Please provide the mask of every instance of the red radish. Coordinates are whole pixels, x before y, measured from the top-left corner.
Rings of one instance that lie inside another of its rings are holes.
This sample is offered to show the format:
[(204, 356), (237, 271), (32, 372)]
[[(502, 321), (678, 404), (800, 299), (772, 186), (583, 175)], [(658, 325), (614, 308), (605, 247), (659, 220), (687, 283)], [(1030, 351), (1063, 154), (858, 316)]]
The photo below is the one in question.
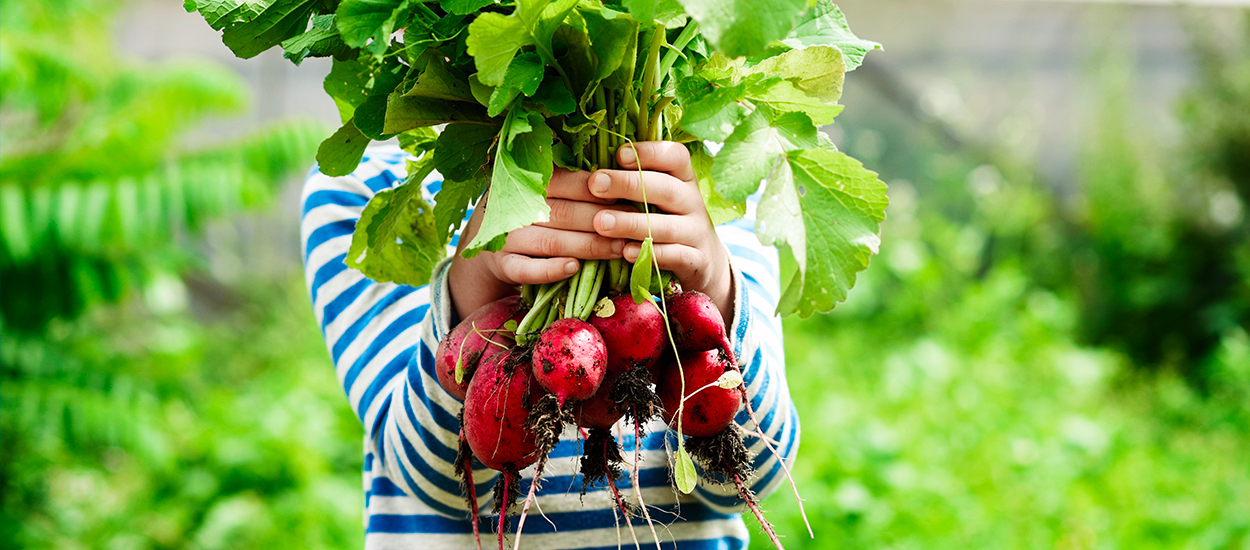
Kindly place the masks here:
[(638, 364), (650, 369), (656, 364), (667, 343), (667, 336), (663, 315), (654, 302), (647, 300), (640, 304), (634, 302), (631, 295), (623, 294), (612, 298), (613, 314), (604, 318), (592, 313), (589, 320), (602, 336), (605, 343), (608, 358), (607, 369), (607, 378), (613, 379), (626, 371), (632, 366)]
[[(468, 316), (440, 341), (435, 354), (436, 375), (441, 386), (455, 398), (463, 400), (473, 373), (484, 356), (493, 355), (494, 350), (502, 351), (513, 346), (513, 341), (508, 332), (498, 330), (510, 319), (520, 320), (518, 315), (525, 310), (520, 297), (514, 295), (486, 304)], [(461, 382), (457, 383), (455, 373), (458, 360), (462, 368)]]
[(518, 362), (514, 353), (498, 353), (490, 356), (480, 364), (469, 386), (464, 405), (464, 435), (476, 457), (486, 466), (499, 471), (515, 471), (533, 464), (538, 458), (535, 445), (535, 434), (526, 427), (531, 392), (539, 389), (534, 385), (530, 369), (522, 362)]
[(609, 397), (612, 387), (617, 380), (613, 379), (604, 381), (598, 391), (589, 399), (577, 405), (573, 412), (574, 417), (578, 426), (586, 428), (599, 428), (605, 430), (611, 429), (620, 418), (625, 414), (626, 408), (624, 404), (612, 401)]
[(711, 437), (725, 429), (733, 419), (741, 403), (741, 397), (738, 389), (726, 389), (714, 384), (723, 374), (734, 367), (723, 359), (719, 350), (713, 349), (699, 352), (681, 354), (681, 370), (675, 362), (667, 366), (667, 370), (657, 384), (657, 392), (663, 404), (665, 419), (671, 427), (677, 428), (676, 413), (681, 404), (683, 391), (682, 379), (684, 374), (684, 393), (686, 397), (681, 418), (681, 430), (684, 435), (699, 437)]
[(566, 402), (578, 402), (590, 398), (597, 391), (605, 376), (607, 358), (604, 340), (596, 329), (587, 322), (574, 318), (565, 318), (552, 323), (543, 331), (534, 347), (532, 363), (534, 377), (539, 383), (556, 397), (558, 405), (562, 408)]
[(686, 291), (670, 298), (668, 304), (668, 312), (673, 331), (673, 336), (679, 349), (684, 352), (695, 352), (716, 349), (723, 350), (728, 357), (732, 349), (726, 335), (723, 317), (715, 303), (709, 296), (697, 291)]

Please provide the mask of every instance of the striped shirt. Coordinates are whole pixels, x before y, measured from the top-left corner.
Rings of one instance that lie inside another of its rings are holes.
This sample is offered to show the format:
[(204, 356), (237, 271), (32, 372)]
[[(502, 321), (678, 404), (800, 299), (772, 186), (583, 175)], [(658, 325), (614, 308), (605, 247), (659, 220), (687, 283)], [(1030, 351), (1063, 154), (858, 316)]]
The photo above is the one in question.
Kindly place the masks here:
[[(345, 177), (329, 177), (313, 169), (303, 191), (301, 231), (306, 280), (315, 314), (350, 405), (364, 426), (365, 548), (467, 549), (474, 547), (468, 508), (454, 470), (459, 428), (456, 416), (462, 405), (437, 383), (433, 350), (451, 328), (452, 311), (447, 282), (448, 258), (437, 265), (429, 285), (418, 287), (373, 281), (344, 263), (356, 223), (366, 203), (376, 192), (399, 185), (405, 179), (407, 154), (395, 146), (370, 147), (355, 172)], [(797, 451), (800, 424), (786, 385), (780, 320), (773, 314), (779, 295), (777, 252), (760, 244), (753, 233), (753, 200), (745, 217), (716, 228), (731, 255), (735, 294), (730, 338), (763, 433), (790, 462)], [(607, 489), (592, 487), (582, 496), (578, 462), (582, 447), (576, 428), (569, 427), (551, 454), (537, 494), (535, 516), (527, 520), (521, 540), (525, 548), (569, 549), (633, 547), (635, 534), (641, 544), (654, 546), (651, 530), (643, 518), (632, 518), (632, 530), (618, 514)], [(749, 534), (740, 514), (743, 510), (733, 488), (701, 481), (691, 495), (678, 494), (670, 482), (669, 449), (675, 449), (675, 437), (658, 419), (647, 426), (641, 445), (637, 485), (664, 548), (701, 549), (740, 549), (746, 547)], [(785, 480), (777, 458), (758, 437), (748, 435), (745, 442), (754, 455), (756, 473), (747, 483), (762, 499)], [(482, 511), (491, 511), (491, 488), (499, 474), (476, 463), (473, 475)], [(627, 470), (633, 471), (635, 443), (633, 427), (621, 422), (614, 434), (622, 446)], [(431, 201), (442, 184), (437, 172), (423, 182), (425, 199)], [(628, 472), (618, 483), (623, 495), (634, 501), (634, 481)], [(528, 492), (533, 466), (522, 471), (521, 492)], [(740, 426), (755, 427), (744, 410), (735, 418)], [(491, 519), (482, 515), (483, 537), (493, 533)], [(454, 237), (447, 253), (450, 259), (458, 239)]]

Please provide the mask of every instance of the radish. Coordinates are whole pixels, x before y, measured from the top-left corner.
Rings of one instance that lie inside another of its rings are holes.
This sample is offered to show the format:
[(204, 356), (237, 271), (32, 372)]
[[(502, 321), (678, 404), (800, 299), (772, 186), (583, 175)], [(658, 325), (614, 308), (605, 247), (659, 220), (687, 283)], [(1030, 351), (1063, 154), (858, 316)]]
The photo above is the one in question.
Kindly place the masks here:
[[(505, 323), (511, 319), (519, 321), (518, 316), (525, 311), (520, 296), (514, 295), (486, 304), (465, 318), (440, 341), (435, 354), (436, 375), (441, 386), (456, 399), (464, 400), (471, 378), (479, 363), (485, 356), (493, 354), (492, 349), (502, 351), (513, 346), (513, 340), (509, 332), (501, 330)], [(461, 369), (461, 377), (456, 377), (457, 363)]]
[(727, 356), (731, 356), (731, 346), (727, 338), (723, 318), (714, 301), (707, 295), (697, 291), (687, 291), (671, 297), (668, 304), (668, 312), (674, 338), (679, 349), (684, 352), (695, 352), (716, 349), (723, 350)]
[(534, 390), (531, 372), (522, 364), (518, 365), (515, 353), (498, 353), (490, 356), (478, 366), (478, 370), (469, 386), (464, 405), (465, 436), (475, 456), (486, 466), (499, 471), (518, 470), (533, 464), (539, 457), (535, 452), (534, 433), (525, 427), (530, 405), (530, 393)]
[(516, 350), (488, 356), (480, 365), (468, 388), (464, 404), (464, 420), (463, 433), (473, 453), (484, 465), (503, 472), (494, 489), (496, 511), (499, 515), (498, 543), (503, 547), (503, 534), (507, 527), (507, 511), (519, 492), (519, 470), (536, 462), (540, 457), (535, 444), (535, 434), (526, 426), (532, 392), (536, 389), (530, 370), (520, 354)]
[[(676, 414), (680, 406), (682, 411), (681, 430), (685, 435), (700, 437), (711, 437), (721, 432), (731, 423), (741, 403), (741, 398), (738, 390), (724, 388), (715, 384), (728, 370), (735, 369), (732, 364), (722, 359), (720, 350), (712, 349), (703, 351), (682, 354), (680, 370), (675, 363), (668, 366), (667, 371), (657, 384), (657, 392), (663, 404), (665, 419), (672, 428), (677, 428)], [(682, 406), (683, 388), (685, 401)]]
[(596, 314), (591, 316), (589, 321), (599, 332), (604, 340), (608, 356), (607, 371), (609, 379), (618, 376), (635, 364), (651, 369), (656, 363), (664, 350), (667, 340), (663, 314), (650, 299), (640, 304), (635, 303), (629, 294), (621, 294), (611, 299), (611, 315), (603, 316)]
[(578, 426), (590, 429), (610, 430), (626, 411), (624, 404), (613, 401), (608, 397), (617, 380), (611, 380), (603, 383), (595, 395), (579, 404), (575, 407), (573, 414), (575, 421)]
[(566, 402), (577, 402), (587, 400), (596, 393), (606, 374), (607, 353), (602, 335), (590, 324), (577, 318), (565, 318), (552, 323), (542, 333), (534, 348), (532, 357), (533, 373), (536, 380), (556, 397), (557, 403), (562, 409)]

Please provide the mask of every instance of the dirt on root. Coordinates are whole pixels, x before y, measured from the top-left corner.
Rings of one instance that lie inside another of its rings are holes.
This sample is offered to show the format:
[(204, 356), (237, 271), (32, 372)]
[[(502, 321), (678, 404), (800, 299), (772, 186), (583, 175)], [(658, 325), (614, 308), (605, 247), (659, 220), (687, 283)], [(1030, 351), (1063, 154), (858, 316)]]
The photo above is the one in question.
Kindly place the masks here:
[(650, 370), (639, 364), (634, 364), (620, 376), (608, 396), (609, 400), (625, 406), (625, 418), (634, 420), (638, 425), (643, 426), (662, 411), (663, 405), (658, 395), (651, 388), (652, 380)]
[(743, 441), (743, 433), (736, 423), (731, 423), (723, 430), (713, 437), (688, 437), (684, 445), (692, 458), (699, 462), (708, 473), (730, 480), (736, 475), (743, 479), (748, 478), (753, 471), (750, 460), (750, 455)]
[(565, 424), (571, 423), (575, 421), (570, 410), (562, 410), (555, 395), (548, 393), (539, 399), (530, 410), (526, 423), (527, 428), (533, 431), (535, 438), (536, 454), (541, 457), (547, 456), (559, 440)]
[(602, 481), (612, 483), (619, 479), (622, 472), (620, 464), (624, 461), (617, 441), (610, 431), (599, 428), (591, 428), (584, 444), (584, 451), (580, 461), (580, 470), (583, 476), (582, 496), (586, 494), (587, 489)]

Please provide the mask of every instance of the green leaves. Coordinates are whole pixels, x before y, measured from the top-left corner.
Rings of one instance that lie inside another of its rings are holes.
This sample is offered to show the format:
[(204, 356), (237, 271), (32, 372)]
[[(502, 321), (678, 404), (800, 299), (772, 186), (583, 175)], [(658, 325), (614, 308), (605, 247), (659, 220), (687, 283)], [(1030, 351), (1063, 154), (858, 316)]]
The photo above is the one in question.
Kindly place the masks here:
[(852, 33), (841, 10), (829, 0), (817, 0), (814, 6), (794, 23), (794, 27), (782, 42), (792, 48), (801, 48), (818, 45), (826, 45), (838, 48), (844, 54), (846, 70), (853, 70), (861, 64), (864, 57), (869, 50), (882, 48), (879, 43), (860, 39)]
[[(231, 10), (218, 19), (217, 23), (229, 20), (224, 26), (223, 41), (239, 58), (251, 58), (291, 37), (301, 33), (306, 29), (314, 4), (314, 0), (276, 0), (257, 15), (253, 11), (258, 4), (251, 2), (239, 3), (238, 9)], [(205, 3), (213, 7), (221, 7), (216, 3)]]
[(469, 27), (469, 36), (466, 42), (468, 53), (474, 57), (479, 79), (484, 85), (503, 86), (508, 68), (520, 47), (530, 45), (535, 47), (545, 63), (554, 64), (554, 57), (551, 53), (551, 40), (555, 30), (577, 4), (579, 0), (517, 0), (515, 11), (509, 15), (490, 12), (481, 14)]
[(488, 116), (497, 116), (505, 110), (520, 93), (530, 96), (534, 95), (543, 79), (545, 65), (536, 53), (526, 52), (514, 57), (509, 65), (504, 83), (493, 90), (488, 106)]
[[(424, 207), (412, 195), (384, 194), (357, 233), (358, 262), (381, 275), (422, 282), (397, 260), (427, 243), (444, 243), (491, 181), (481, 226), (465, 253), (501, 249), (510, 231), (549, 218), (545, 197), (554, 162), (573, 170), (604, 166), (612, 150), (631, 140), (660, 136), (692, 145), (692, 162), (709, 215), (718, 224), (744, 215), (746, 198), (764, 187), (756, 221), (760, 241), (789, 250), (801, 268), (783, 296), (782, 311), (826, 311), (842, 298), (875, 249), (875, 235), (885, 204), (876, 176), (837, 151), (817, 129), (836, 118), (846, 71), (858, 65), (867, 51), (880, 46), (851, 34), (842, 13), (829, 0), (624, 0), (609, 7), (596, 0), (344, 0), (189, 0), (241, 55), (281, 42), (291, 60), (330, 55), (336, 59), (324, 85), (346, 122), (317, 152), (322, 171), (332, 175), (351, 173), (369, 141), (401, 136), (423, 159), (421, 167), (436, 167), (446, 177), (434, 208)], [(643, 258), (632, 274), (637, 299), (646, 299), (662, 281)], [(724, 142), (714, 159), (699, 140)], [(430, 127), (449, 124), (431, 143)], [(397, 29), (404, 29), (404, 41), (390, 41)], [(375, 227), (390, 231), (380, 241)], [(655, 252), (648, 240), (643, 255)]]
[(379, 59), (389, 44), (389, 37), (396, 30), (406, 26), (409, 15), (409, 0), (343, 0), (338, 6), (336, 13), (336, 25), (345, 43), (354, 48), (361, 48), (368, 45), (368, 51)]
[(448, 125), (439, 136), (434, 149), (434, 160), (436, 168), (445, 178), (456, 181), (463, 181), (482, 177), (486, 172), (489, 151), (499, 133), (499, 127), (474, 124), (454, 123)]
[(435, 219), (432, 207), (421, 197), (422, 181), (434, 169), (432, 160), (426, 157), (421, 160), (409, 163), (409, 175), (401, 186), (380, 191), (367, 204), (359, 219), (345, 263), (377, 281), (384, 282), (388, 281), (415, 286), (428, 284), (433, 267), (445, 254), (444, 242), (435, 227)]
[(754, 55), (764, 51), (769, 42), (783, 38), (791, 31), (793, 21), (807, 9), (807, 0), (680, 0), (686, 11), (700, 25), (700, 29), (712, 45), (730, 57)]
[(828, 46), (814, 46), (807, 48), (789, 51), (773, 57), (766, 58), (751, 69), (752, 73), (768, 76), (776, 76), (791, 82), (795, 87), (810, 96), (825, 102), (836, 102), (840, 97), (847, 68), (841, 50)]
[(691, 493), (694, 489), (697, 483), (697, 475), (693, 461), (689, 454), (685, 449), (683, 444), (679, 441), (679, 445), (678, 450), (674, 457), (674, 463), (673, 467), (674, 475), (674, 480), (678, 488), (682, 493), (687, 494)]
[(436, 56), (429, 61), (417, 80), (403, 95), (410, 97), (424, 97), (445, 100), (475, 102), (469, 83), (450, 70), (441, 56)]
[(716, 157), (712, 170), (712, 177), (717, 183), (717, 191), (729, 201), (742, 201), (758, 189), (762, 180), (768, 176), (776, 166), (778, 157), (787, 151), (818, 146), (817, 130), (808, 118), (800, 113), (788, 113), (774, 117), (773, 111), (766, 106), (760, 106), (732, 134)]
[(638, 255), (631, 270), (630, 285), (631, 294), (635, 304), (641, 304), (652, 297), (651, 289), (653, 278), (653, 267), (652, 263), (654, 251), (652, 237), (647, 237), (643, 241)]
[(508, 232), (530, 224), (549, 220), (550, 209), (546, 202), (546, 184), (550, 179), (553, 168), (552, 147), (553, 135), (540, 113), (519, 108), (510, 110), (503, 127), (490, 182), (488, 205), (478, 232), (463, 253), (467, 257), (471, 257), (484, 248), (493, 251), (501, 250)]
[(466, 122), (490, 125), (496, 124), (479, 105), (456, 101), (448, 101), (430, 98), (405, 96), (395, 91), (387, 98), (383, 131), (388, 134), (394, 134), (416, 128), (455, 122)]
[(370, 140), (360, 132), (353, 120), (349, 119), (344, 125), (321, 144), (317, 151), (316, 158), (321, 172), (330, 176), (343, 176), (349, 174), (357, 167)]
[[(859, 162), (840, 152), (823, 149), (809, 149), (790, 153), (787, 157), (788, 166), (793, 172), (792, 182), (778, 181), (779, 193), (785, 192), (784, 187), (792, 185), (801, 205), (803, 229), (805, 234), (805, 255), (792, 249), (796, 260), (805, 259), (783, 293), (778, 309), (779, 314), (797, 313), (801, 318), (832, 309), (837, 302), (845, 300), (847, 292), (855, 283), (857, 273), (867, 267), (871, 256), (877, 253), (880, 242), (878, 225), (885, 219), (886, 186)], [(776, 220), (783, 214), (768, 212), (781, 204), (776, 202), (761, 203), (761, 220)], [(792, 245), (801, 246), (792, 239), (798, 228), (781, 226), (780, 231), (786, 231)]]

